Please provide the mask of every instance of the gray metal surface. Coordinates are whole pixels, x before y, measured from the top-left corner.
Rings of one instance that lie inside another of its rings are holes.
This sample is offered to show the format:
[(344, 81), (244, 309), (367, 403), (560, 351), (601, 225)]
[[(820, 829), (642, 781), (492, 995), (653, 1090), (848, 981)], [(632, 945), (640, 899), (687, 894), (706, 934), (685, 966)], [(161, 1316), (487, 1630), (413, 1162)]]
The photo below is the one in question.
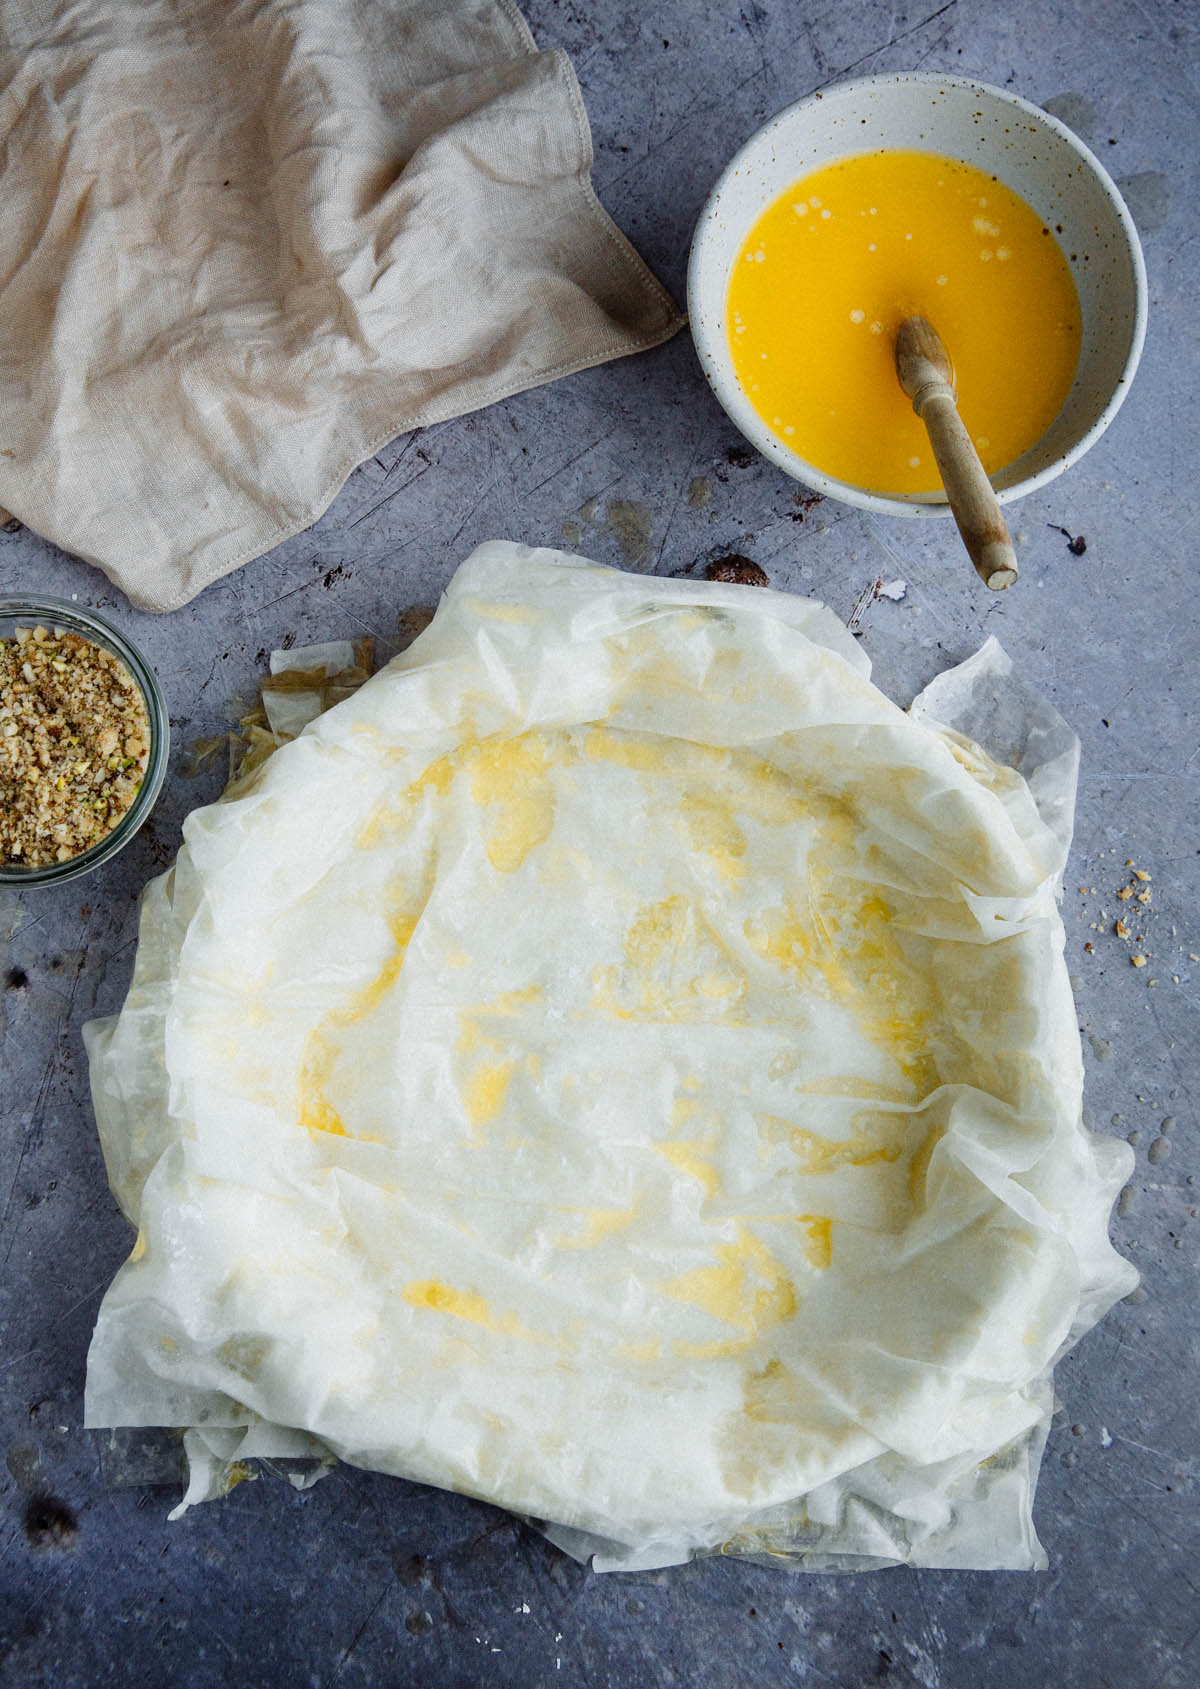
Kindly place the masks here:
[[(1197, 828), (1196, 408), (1198, 13), (1184, 0), (1082, 0), (1077, 6), (959, 0), (909, 14), (881, 0), (796, 5), (679, 0), (653, 7), (533, 0), (525, 8), (540, 42), (573, 53), (592, 119), (600, 196), (679, 297), (692, 222), (724, 160), (769, 113), (840, 74), (922, 66), (974, 73), (1050, 107), (1081, 133), (1123, 185), (1144, 237), (1153, 312), (1143, 368), (1115, 425), (1080, 466), (1009, 512), (1024, 573), (1001, 598), (981, 589), (948, 524), (887, 522), (821, 502), (745, 451), (705, 387), (687, 338), (394, 443), (357, 472), (320, 523), (165, 619), (135, 614), (97, 573), (24, 531), (0, 534), (0, 592), (36, 587), (109, 610), (158, 667), (176, 733), (171, 774), (151, 824), (107, 870), (54, 892), (0, 896), (0, 1436), (0, 1682), (77, 1689), (124, 1685), (586, 1685), (588, 1689), (805, 1684), (1188, 1689), (1200, 1680), (1197, 1500), (1197, 1002), (1200, 995), (1200, 839)], [(899, 700), (993, 632), (1083, 737), (1083, 780), (1064, 912), (1087, 1066), (1089, 1122), (1136, 1144), (1137, 1168), (1112, 1230), (1144, 1281), (1059, 1368), (1060, 1413), (1048, 1449), (1035, 1511), (1051, 1569), (1039, 1575), (889, 1571), (835, 1580), (711, 1559), (666, 1572), (599, 1578), (505, 1515), (465, 1499), (345, 1468), (304, 1495), (268, 1476), (168, 1526), (172, 1492), (126, 1483), (81, 1423), (85, 1352), (99, 1297), (130, 1243), (106, 1185), (88, 1100), (81, 1023), (120, 1004), (129, 976), (140, 887), (172, 858), (186, 811), (216, 794), (219, 775), (183, 776), (188, 742), (225, 728), (274, 645), (374, 633), (385, 656), (403, 643), (403, 612), (432, 602), (471, 545), (490, 536), (558, 544), (631, 569), (669, 573), (734, 549), (754, 557), (780, 589), (818, 596), (847, 618), (856, 606), (878, 681)], [(1127, 858), (1152, 875), (1152, 905), (1132, 905), (1151, 965), (1136, 971), (1111, 927)], [(908, 581), (903, 600), (871, 599), (877, 577)]]

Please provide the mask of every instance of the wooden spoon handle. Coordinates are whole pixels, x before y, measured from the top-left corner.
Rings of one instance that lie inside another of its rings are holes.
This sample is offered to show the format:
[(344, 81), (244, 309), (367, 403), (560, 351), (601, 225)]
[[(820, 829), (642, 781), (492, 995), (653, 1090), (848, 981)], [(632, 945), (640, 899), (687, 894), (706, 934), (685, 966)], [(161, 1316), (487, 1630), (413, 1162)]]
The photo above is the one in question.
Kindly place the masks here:
[(1009, 532), (993, 489), (968, 432), (958, 412), (951, 387), (943, 381), (931, 380), (915, 394), (912, 406), (926, 427), (945, 491), (962, 540), (983, 582), (992, 590), (1004, 590), (1018, 578), (1018, 565)]

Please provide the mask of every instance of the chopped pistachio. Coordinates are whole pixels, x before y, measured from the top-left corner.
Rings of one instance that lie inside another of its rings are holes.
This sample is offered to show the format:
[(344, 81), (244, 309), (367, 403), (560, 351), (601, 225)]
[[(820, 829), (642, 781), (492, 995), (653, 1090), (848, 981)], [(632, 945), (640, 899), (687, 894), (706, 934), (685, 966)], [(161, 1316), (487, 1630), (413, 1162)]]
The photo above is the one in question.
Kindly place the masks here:
[(149, 724), (143, 696), (121, 661), (102, 646), (63, 629), (17, 627), (14, 638), (0, 640), (0, 861), (31, 868), (67, 861), (104, 837), (127, 811), (140, 787), (148, 758)]

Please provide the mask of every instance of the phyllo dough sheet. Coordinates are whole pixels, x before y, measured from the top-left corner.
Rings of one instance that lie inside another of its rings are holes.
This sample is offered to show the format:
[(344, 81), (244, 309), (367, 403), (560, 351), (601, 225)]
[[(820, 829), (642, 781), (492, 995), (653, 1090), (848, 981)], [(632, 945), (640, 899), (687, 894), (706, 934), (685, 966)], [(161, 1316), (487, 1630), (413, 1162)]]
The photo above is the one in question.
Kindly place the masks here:
[[(102, 1304), (88, 1362), (87, 1423), (191, 1426), (196, 1496), (215, 1488), (213, 1453), (327, 1450), (343, 1460), (483, 1497), (543, 1523), (555, 1540), (605, 1566), (659, 1565), (709, 1550), (792, 1555), (805, 1564), (1042, 1564), (1029, 1510), (1057, 1356), (1135, 1282), (1105, 1231), (1130, 1151), (1082, 1130), (1080, 1050), (1056, 900), (1068, 833), (1075, 744), (1044, 707), (1021, 700), (994, 645), (904, 713), (872, 686), (862, 649), (823, 606), (767, 591), (624, 575), (560, 554), (493, 542), (462, 564), (431, 626), (408, 651), (270, 758), (238, 796), (193, 813), (176, 866), (146, 890), (134, 981), (120, 1016), (88, 1029), (94, 1100), (111, 1182), (138, 1240)], [(1028, 780), (952, 729), (956, 711), (1001, 719), (1006, 705)]]

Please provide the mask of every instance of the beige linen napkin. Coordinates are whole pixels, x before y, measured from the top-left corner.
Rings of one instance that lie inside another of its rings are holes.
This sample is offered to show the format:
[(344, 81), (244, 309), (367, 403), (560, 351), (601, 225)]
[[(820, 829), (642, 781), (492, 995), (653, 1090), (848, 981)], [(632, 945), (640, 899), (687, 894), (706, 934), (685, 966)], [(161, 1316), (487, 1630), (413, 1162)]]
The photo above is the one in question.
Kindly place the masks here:
[(539, 53), (519, 12), (503, 0), (0, 0), (0, 135), (5, 215), (0, 222), (0, 501), (37, 532), (96, 564), (141, 607), (165, 611), (317, 518), (356, 465), (401, 431), (446, 419), (580, 368), (655, 345), (681, 326), (673, 303), (599, 205), (590, 187), (591, 141), (577, 82), (563, 52)]

